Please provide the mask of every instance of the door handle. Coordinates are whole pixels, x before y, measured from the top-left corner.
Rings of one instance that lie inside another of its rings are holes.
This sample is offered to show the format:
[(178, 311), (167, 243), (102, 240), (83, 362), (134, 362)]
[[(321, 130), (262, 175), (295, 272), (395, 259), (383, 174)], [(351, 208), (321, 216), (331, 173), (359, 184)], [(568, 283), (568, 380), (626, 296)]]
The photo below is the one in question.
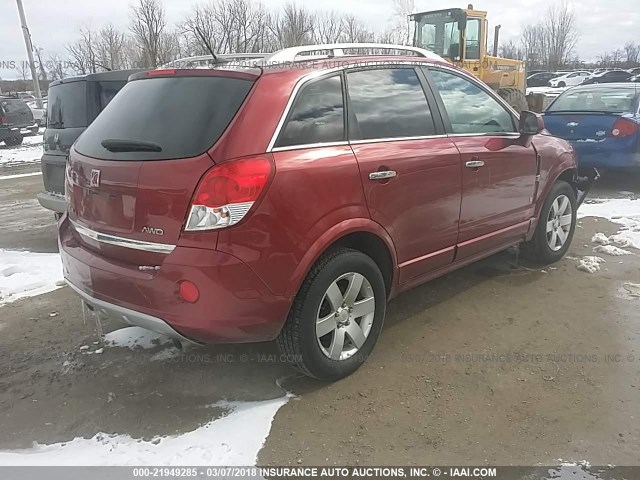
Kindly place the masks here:
[(372, 180), (381, 180), (393, 178), (397, 176), (397, 172), (395, 171), (377, 171), (369, 174), (369, 179)]
[(477, 168), (481, 167), (485, 165), (484, 161), (478, 160), (472, 160), (474, 161), (469, 161), (465, 163), (465, 166), (468, 168)]

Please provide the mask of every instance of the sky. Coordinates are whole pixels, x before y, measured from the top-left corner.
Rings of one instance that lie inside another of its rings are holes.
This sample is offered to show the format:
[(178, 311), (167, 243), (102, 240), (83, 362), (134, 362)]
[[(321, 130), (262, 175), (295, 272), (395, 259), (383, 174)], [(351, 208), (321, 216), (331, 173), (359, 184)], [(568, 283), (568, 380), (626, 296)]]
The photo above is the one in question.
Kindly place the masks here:
[[(64, 53), (64, 46), (75, 39), (80, 26), (89, 24), (97, 28), (109, 22), (126, 30), (132, 0), (23, 0), (29, 26), (34, 44), (51, 52)], [(640, 40), (640, 9), (637, 4), (638, 0), (574, 0), (580, 36), (577, 47), (577, 52), (583, 60), (596, 60), (600, 53), (623, 47), (626, 42)], [(518, 36), (523, 27), (539, 20), (548, 6), (557, 0), (472, 0), (476, 9), (488, 11), (491, 32), (496, 24), (502, 24), (501, 38), (518, 40)], [(21, 62), (27, 59), (15, 0), (0, 0), (0, 77), (5, 79), (18, 78), (18, 72), (7, 67), (10, 61)], [(297, 3), (313, 9), (333, 10), (355, 14), (372, 29), (383, 30), (392, 17), (393, 0), (322, 0), (297, 0)], [(204, 0), (163, 0), (170, 23), (177, 23), (185, 17), (194, 5)], [(456, 1), (448, 0), (415, 0), (416, 11), (435, 10), (445, 8), (466, 7), (469, 0)], [(289, 0), (262, 0), (267, 7), (276, 9)]]

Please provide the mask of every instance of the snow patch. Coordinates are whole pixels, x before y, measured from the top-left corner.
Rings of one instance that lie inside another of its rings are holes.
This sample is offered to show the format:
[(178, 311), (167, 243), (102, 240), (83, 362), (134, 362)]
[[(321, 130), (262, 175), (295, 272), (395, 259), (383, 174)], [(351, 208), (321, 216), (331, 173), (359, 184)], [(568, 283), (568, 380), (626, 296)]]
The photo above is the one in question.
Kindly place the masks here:
[(216, 404), (228, 409), (226, 416), (212, 421), (190, 432), (173, 436), (157, 437), (149, 441), (133, 438), (128, 435), (114, 435), (99, 433), (89, 439), (78, 437), (68, 442), (45, 445), (36, 443), (29, 449), (0, 452), (0, 465), (25, 466), (102, 466), (135, 465), (182, 466), (197, 465), (224, 466), (256, 465), (257, 456), (269, 433), (273, 419), (278, 410), (288, 401), (289, 395), (277, 399), (255, 402), (228, 402)]
[(592, 238), (591, 242), (596, 244), (599, 245), (609, 245), (610, 241), (608, 237), (603, 233), (600, 232), (595, 234)]
[(593, 249), (594, 253), (604, 254), (612, 256), (618, 256), (631, 255), (631, 252), (624, 250), (613, 245), (600, 245)]
[(605, 260), (600, 257), (594, 256), (586, 256), (579, 260), (577, 265), (577, 269), (592, 274), (600, 270), (600, 263), (605, 263)]
[[(609, 242), (623, 248), (633, 248), (640, 249), (640, 199), (596, 199), (591, 202), (583, 204), (578, 211), (578, 217), (581, 218), (589, 216), (604, 218), (623, 227), (618, 233), (608, 238)], [(593, 242), (597, 235), (599, 240), (603, 239), (597, 233), (592, 240)]]
[(6, 164), (32, 162), (40, 161), (43, 154), (43, 138), (41, 134), (33, 137), (24, 137), (22, 146), (16, 147), (10, 147), (0, 146), (0, 164)]
[(113, 347), (120, 347), (134, 349), (136, 348), (149, 349), (172, 342), (170, 338), (164, 335), (136, 326), (132, 326), (116, 330), (105, 335), (105, 345)]
[(15, 251), (0, 249), (0, 306), (17, 300), (50, 292), (59, 288), (63, 280), (62, 265), (59, 254), (43, 253), (36, 253), (25, 251)]

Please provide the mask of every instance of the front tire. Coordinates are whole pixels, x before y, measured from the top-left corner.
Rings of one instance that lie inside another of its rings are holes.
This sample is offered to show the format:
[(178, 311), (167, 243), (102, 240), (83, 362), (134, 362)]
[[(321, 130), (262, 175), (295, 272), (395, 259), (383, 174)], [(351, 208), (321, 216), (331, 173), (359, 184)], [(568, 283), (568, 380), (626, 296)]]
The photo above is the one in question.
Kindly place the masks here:
[(330, 251), (319, 259), (309, 273), (295, 299), (287, 320), (277, 340), (277, 344), (281, 352), (296, 369), (306, 375), (322, 380), (336, 380), (347, 376), (356, 371), (366, 360), (376, 344), (384, 321), (386, 308), (386, 289), (381, 271), (373, 259), (358, 251), (344, 248)]
[(523, 254), (530, 260), (543, 265), (554, 263), (563, 258), (570, 246), (575, 230), (577, 218), (577, 207), (576, 192), (567, 182), (559, 180), (555, 183), (545, 201), (540, 213), (536, 229), (531, 241), (527, 242), (522, 245)]
[(518, 114), (529, 109), (527, 98), (523, 92), (516, 88), (508, 87), (500, 88), (497, 92)]

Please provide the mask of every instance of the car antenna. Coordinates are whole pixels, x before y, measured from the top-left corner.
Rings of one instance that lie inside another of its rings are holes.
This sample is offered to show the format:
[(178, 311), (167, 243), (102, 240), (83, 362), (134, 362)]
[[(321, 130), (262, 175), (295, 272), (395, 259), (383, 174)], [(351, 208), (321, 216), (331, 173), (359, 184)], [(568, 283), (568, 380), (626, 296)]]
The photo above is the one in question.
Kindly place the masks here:
[(205, 37), (200, 28), (196, 26), (196, 31), (200, 37), (205, 46), (212, 56), (216, 63), (218, 62), (218, 59), (211, 46)]

